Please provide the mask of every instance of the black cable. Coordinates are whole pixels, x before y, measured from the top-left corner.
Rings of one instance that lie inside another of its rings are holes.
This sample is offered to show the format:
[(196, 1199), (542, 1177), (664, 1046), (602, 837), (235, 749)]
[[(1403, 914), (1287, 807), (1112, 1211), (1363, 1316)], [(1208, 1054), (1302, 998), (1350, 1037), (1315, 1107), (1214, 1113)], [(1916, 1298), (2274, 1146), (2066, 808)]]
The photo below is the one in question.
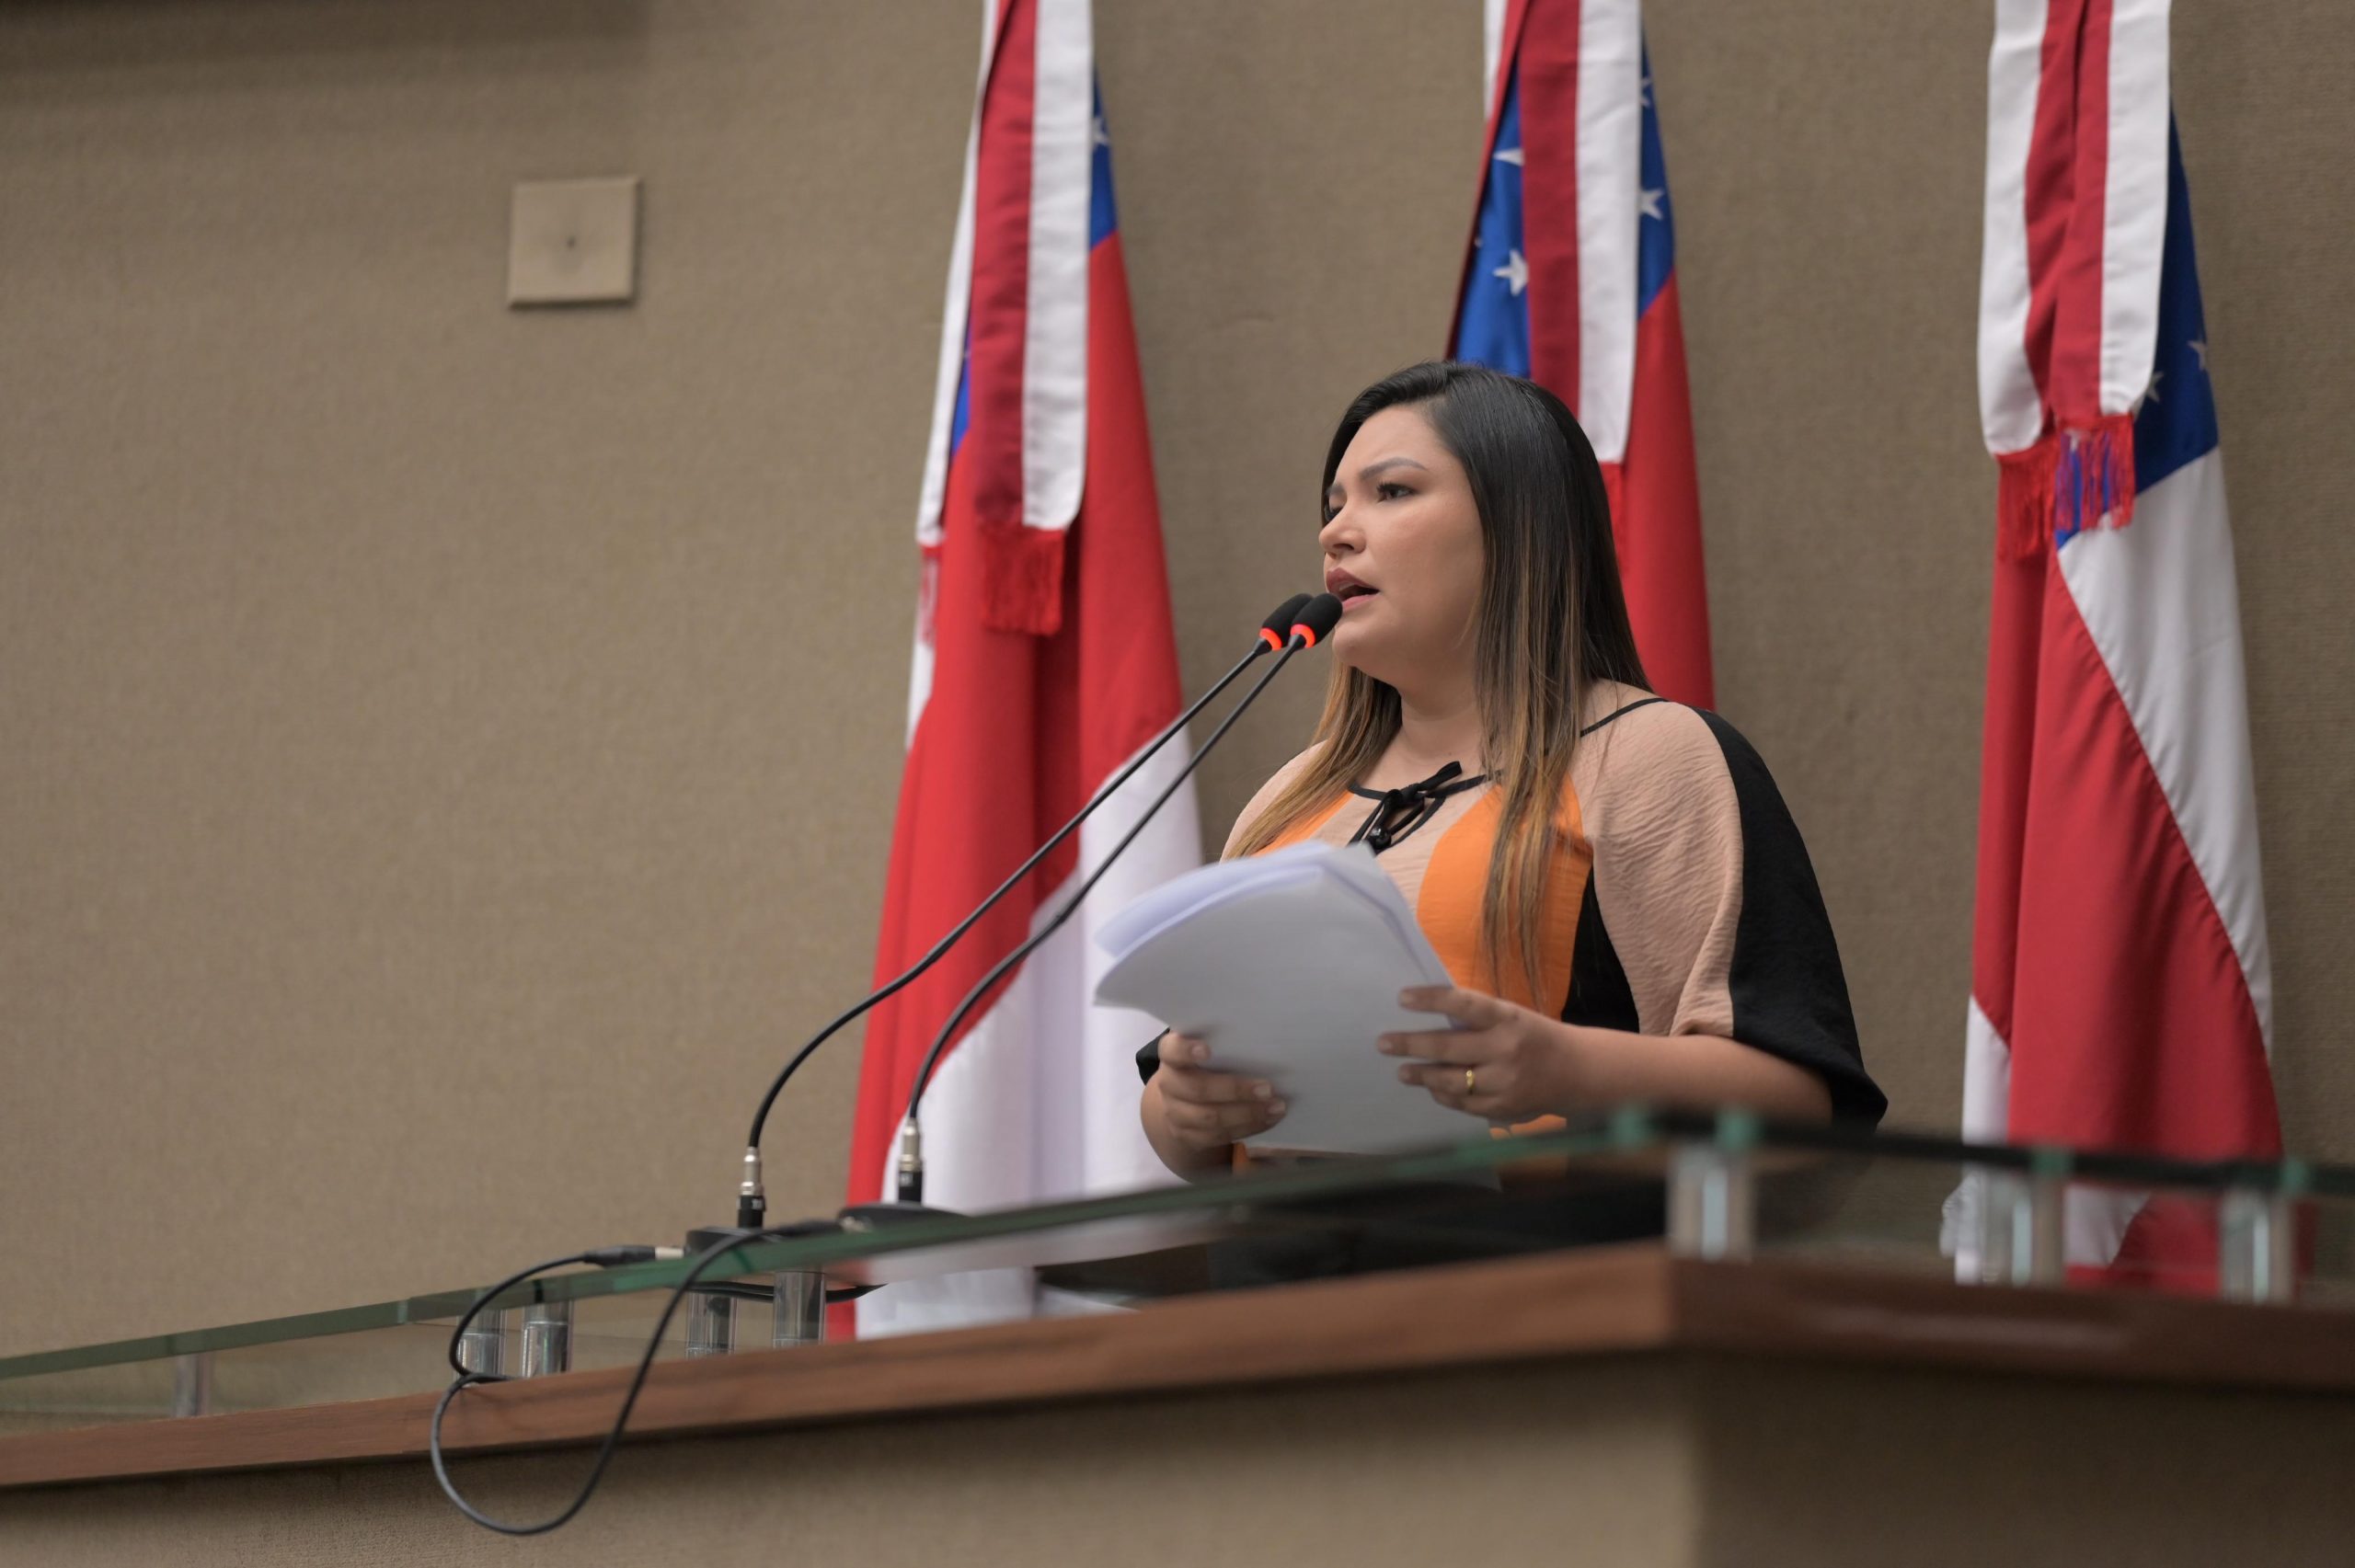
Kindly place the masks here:
[(458, 1345), (469, 1324), (491, 1299), (538, 1273), (574, 1263), (598, 1262), (602, 1255), (624, 1251), (645, 1255), (624, 1261), (645, 1261), (656, 1255), (653, 1248), (606, 1249), (554, 1259), (518, 1273), (478, 1294), (459, 1319), (452, 1335), (448, 1359), (458, 1375), (437, 1402), (429, 1429), (429, 1459), (437, 1482), (453, 1505), (475, 1524), (501, 1534), (520, 1537), (545, 1534), (558, 1528), (579, 1514), (593, 1494), (618, 1445), (678, 1306), (703, 1274), (720, 1256), (737, 1247), (776, 1237), (778, 1230), (729, 1235), (697, 1254), (665, 1302), (613, 1424), (579, 1493), (569, 1505), (546, 1520), (520, 1525), (489, 1517), (462, 1497), (449, 1475), (442, 1449), (442, 1428), (447, 1410), (458, 1393), (469, 1385), (511, 1380), (502, 1375), (477, 1373), (465, 1368), (458, 1358)]
[(548, 1260), (517, 1272), (477, 1293), (454, 1330), (447, 1356), (454, 1371), (465, 1377), (469, 1371), (458, 1359), (458, 1345), (466, 1328), (488, 1301), (539, 1274), (574, 1264), (586, 1264), (607, 1268), (660, 1260), (666, 1249), (639, 1243), (593, 1249)]
[[(939, 1031), (914, 1079), (905, 1114), (906, 1123), (915, 1123), (925, 1087), (941, 1057), (960, 1024), (1001, 979), (1065, 923), (1094, 887), (1163, 806), (1190, 776), (1197, 766), (1293, 656), (1310, 644), (1295, 638), (1288, 642), (1273, 664), (1227, 714), (1171, 781), (1042, 928), (1004, 957), (971, 989)], [(902, 1203), (921, 1203), (921, 1169), (912, 1183), (903, 1169), (899, 1196)]]
[[(615, 1417), (585, 1481), (571, 1503), (549, 1519), (523, 1526), (492, 1518), (465, 1501), (449, 1477), (442, 1445), (442, 1426), (452, 1402), (467, 1386), (510, 1380), (502, 1375), (477, 1373), (464, 1367), (457, 1351), (466, 1330), (490, 1299), (539, 1274), (573, 1264), (612, 1265), (651, 1260), (658, 1251), (648, 1247), (608, 1248), (570, 1254), (534, 1265), (478, 1293), (453, 1329), (448, 1356), (455, 1378), (437, 1402), (429, 1428), (429, 1459), (438, 1483), (454, 1506), (477, 1525), (511, 1537), (546, 1534), (571, 1520), (590, 1500), (614, 1454), (679, 1304), (717, 1258), (733, 1248), (778, 1237), (797, 1227), (756, 1228), (746, 1224), (713, 1243), (697, 1255), (666, 1300)], [(911, 967), (827, 1024), (792, 1057), (771, 1082), (756, 1111), (746, 1144), (756, 1158), (766, 1117), (787, 1082), (814, 1051), (842, 1028), (896, 994), (938, 961), (964, 934), (1248, 667), (1276, 645), (1273, 634), (1237, 662), (1092, 795), (1083, 809), (1022, 863), (989, 897)], [(1060, 926), (1113, 862), (1190, 774), (1209, 750), (1303, 644), (1287, 640), (1272, 668), (1233, 710), (1150, 806), (1050, 926), (1001, 964), (982, 990)], [(1312, 596), (1296, 595), (1268, 618), (1266, 630), (1279, 635)], [(872, 1286), (826, 1293), (828, 1302), (864, 1296)], [(940, 1053), (936, 1043), (918, 1079), (917, 1095)], [(747, 1292), (723, 1286), (720, 1292), (734, 1297)], [(979, 992), (957, 1014), (960, 1020)]]

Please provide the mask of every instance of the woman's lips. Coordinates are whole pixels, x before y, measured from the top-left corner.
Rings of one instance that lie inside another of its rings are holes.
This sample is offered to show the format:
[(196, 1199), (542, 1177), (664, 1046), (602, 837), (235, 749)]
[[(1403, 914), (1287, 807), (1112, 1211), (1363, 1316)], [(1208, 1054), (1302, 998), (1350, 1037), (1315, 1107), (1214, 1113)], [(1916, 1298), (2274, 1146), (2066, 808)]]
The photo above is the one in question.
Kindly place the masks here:
[(1361, 604), (1378, 596), (1379, 590), (1367, 589), (1350, 593), (1341, 600), (1343, 613), (1346, 615)]

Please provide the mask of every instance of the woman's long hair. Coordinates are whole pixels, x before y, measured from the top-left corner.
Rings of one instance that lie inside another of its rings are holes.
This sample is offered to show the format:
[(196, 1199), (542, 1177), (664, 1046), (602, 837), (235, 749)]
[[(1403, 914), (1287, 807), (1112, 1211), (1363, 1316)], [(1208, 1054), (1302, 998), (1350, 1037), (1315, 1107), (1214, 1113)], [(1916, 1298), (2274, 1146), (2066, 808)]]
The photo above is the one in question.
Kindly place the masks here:
[[(1367, 419), (1387, 407), (1419, 406), (1468, 476), (1485, 545), (1485, 567), (1476, 624), (1475, 681), (1483, 737), (1481, 763), (1502, 807), (1483, 899), (1483, 946), (1491, 982), (1501, 985), (1504, 954), (1514, 954), (1534, 996), (1542, 973), (1538, 940), (1545, 879), (1588, 687), (1600, 680), (1648, 687), (1626, 614), (1602, 472), (1584, 432), (1560, 399), (1530, 381), (1465, 363), (1430, 361), (1403, 370), (1369, 387), (1352, 402), (1333, 436), (1319, 493), (1322, 509), (1347, 449)], [(1400, 704), (1396, 689), (1336, 661), (1312, 760), (1241, 834), (1235, 853), (1254, 853), (1364, 777), (1399, 730)]]

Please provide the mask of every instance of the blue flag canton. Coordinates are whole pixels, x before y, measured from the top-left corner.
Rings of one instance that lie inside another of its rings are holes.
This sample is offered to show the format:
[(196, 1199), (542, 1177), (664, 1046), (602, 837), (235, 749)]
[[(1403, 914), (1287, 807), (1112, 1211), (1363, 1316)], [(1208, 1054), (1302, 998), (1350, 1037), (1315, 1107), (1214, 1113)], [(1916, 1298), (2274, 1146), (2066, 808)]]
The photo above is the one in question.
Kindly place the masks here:
[(1098, 81), (1095, 84), (1091, 116), (1092, 177), (1089, 242), (1091, 249), (1111, 235), (1117, 228), (1117, 212), (1113, 186), (1109, 140)]
[(1476, 223), (1474, 255), (1465, 289), (1454, 357), (1525, 377), (1531, 371), (1530, 333), (1526, 297), (1528, 271), (1523, 246), (1522, 145), (1517, 70), (1509, 76)]
[(1668, 280), (1674, 265), (1673, 222), (1647, 45), (1642, 53), (1639, 195), (1637, 316), (1640, 320)]
[(2160, 280), (2154, 375), (2134, 418), (2136, 491), (2145, 492), (2187, 464), (2218, 448), (2218, 420), (2207, 368), (2203, 307), (2199, 285), (2187, 183), (2172, 118), (2169, 133), (2167, 203)]
[[(1516, 69), (1508, 78), (1491, 159), (1485, 176), (1474, 241), (1474, 256), (1463, 302), (1455, 356), (1519, 375), (1529, 375), (1532, 365), (1527, 293), (1529, 272), (1525, 248), (1522, 131)], [(1647, 47), (1642, 56), (1637, 251), (1637, 315), (1647, 312), (1672, 272), (1674, 261), (1673, 221)]]

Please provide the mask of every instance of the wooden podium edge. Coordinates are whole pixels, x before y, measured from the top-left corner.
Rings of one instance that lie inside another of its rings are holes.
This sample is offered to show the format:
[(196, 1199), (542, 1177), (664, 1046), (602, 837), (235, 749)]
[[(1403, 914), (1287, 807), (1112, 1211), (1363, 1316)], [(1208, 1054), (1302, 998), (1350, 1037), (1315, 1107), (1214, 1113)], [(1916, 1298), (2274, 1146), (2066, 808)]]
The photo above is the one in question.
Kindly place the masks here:
[(1946, 1278), (1798, 1263), (1718, 1265), (1676, 1261), (1674, 1343), (1678, 1346), (1748, 1356), (1839, 1360), (2132, 1383), (2355, 1394), (2355, 1314), (2340, 1309), (2292, 1305), (2262, 1306), (2142, 1291), (1966, 1287)]
[[(1643, 1244), (1184, 1299), (1138, 1310), (657, 1364), (630, 1421), (631, 1441), (809, 1425), (1561, 1356), (1679, 1350), (2126, 1380), (2355, 1392), (2355, 1319), (2343, 1312), (2118, 1294), (1965, 1288), (1939, 1279), (1790, 1263), (1701, 1264)], [(371, 1401), (120, 1424), (0, 1439), (0, 1488), (423, 1457), (436, 1391)], [(630, 1369), (602, 1368), (472, 1390), (454, 1406), (444, 1430), (451, 1453), (577, 1446), (603, 1437)]]

